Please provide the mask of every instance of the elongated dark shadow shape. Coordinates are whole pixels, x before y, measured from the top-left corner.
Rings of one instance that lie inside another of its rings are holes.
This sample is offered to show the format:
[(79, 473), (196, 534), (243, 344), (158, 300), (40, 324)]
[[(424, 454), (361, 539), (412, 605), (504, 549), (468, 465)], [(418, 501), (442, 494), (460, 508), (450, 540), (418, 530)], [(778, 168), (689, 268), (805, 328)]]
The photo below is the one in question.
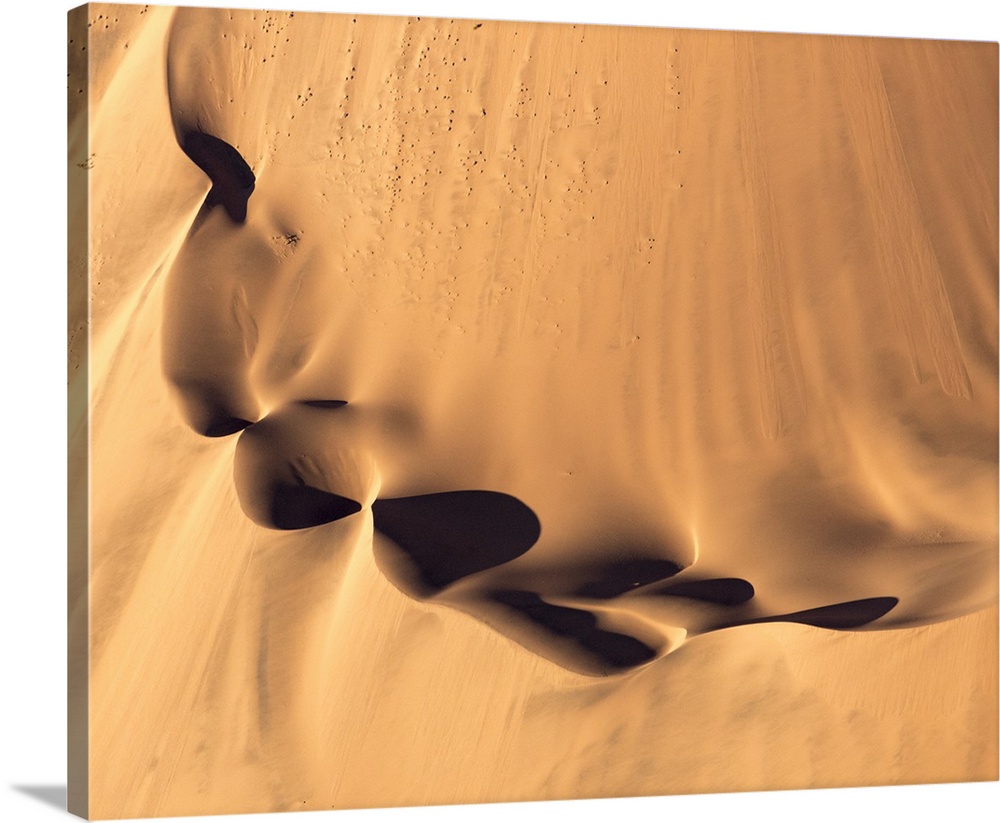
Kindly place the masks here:
[(235, 148), (219, 138), (203, 132), (190, 132), (183, 138), (182, 149), (186, 155), (206, 173), (213, 183), (208, 199), (208, 205), (221, 204), (234, 222), (241, 223), (246, 221), (248, 200), (255, 187), (255, 177), (251, 168)]
[(305, 485), (279, 484), (273, 488), (271, 518), (275, 529), (290, 530), (309, 528), (338, 520), (361, 511), (362, 506), (359, 502), (333, 493)]
[(752, 585), (746, 580), (739, 578), (720, 578), (701, 580), (688, 580), (676, 582), (655, 593), (659, 596), (687, 598), (721, 605), (734, 606), (744, 604), (754, 597), (755, 591)]
[(303, 400), (299, 401), (300, 404), (306, 406), (315, 408), (332, 409), (340, 408), (349, 404), (346, 400), (326, 399), (314, 399), (312, 400)]
[(598, 628), (598, 620), (592, 612), (583, 609), (554, 605), (547, 602), (534, 592), (515, 590), (493, 591), (490, 596), (493, 601), (524, 617), (550, 634), (569, 642), (569, 648), (563, 651), (578, 658), (577, 666), (586, 669), (592, 668), (591, 660), (596, 658), (599, 667), (609, 670), (624, 670), (646, 663), (654, 658), (658, 652), (637, 639), (627, 635)]
[(212, 438), (223, 437), (233, 434), (253, 425), (252, 421), (233, 416), (222, 415), (211, 418), (201, 433), (205, 436)]
[(168, 374), (168, 378), (180, 394), (182, 414), (190, 427), (200, 435), (213, 438), (229, 436), (250, 426), (258, 419), (256, 401), (250, 396), (245, 383), (234, 373), (217, 379), (206, 378), (194, 379), (188, 377), (178, 378)]
[(399, 551), (394, 553), (381, 552), (377, 557), (392, 581), (417, 596), (430, 596), (462, 578), (513, 560), (528, 551), (538, 539), (541, 529), (540, 523), (533, 511), (516, 497), (493, 491), (470, 490), (446, 492), (401, 498), (376, 500), (372, 507), (374, 528), (391, 540)]
[(765, 617), (743, 621), (738, 625), (779, 622), (789, 622), (834, 630), (847, 630), (860, 627), (873, 622), (891, 611), (900, 602), (894, 597), (878, 597), (852, 601), (781, 615)]

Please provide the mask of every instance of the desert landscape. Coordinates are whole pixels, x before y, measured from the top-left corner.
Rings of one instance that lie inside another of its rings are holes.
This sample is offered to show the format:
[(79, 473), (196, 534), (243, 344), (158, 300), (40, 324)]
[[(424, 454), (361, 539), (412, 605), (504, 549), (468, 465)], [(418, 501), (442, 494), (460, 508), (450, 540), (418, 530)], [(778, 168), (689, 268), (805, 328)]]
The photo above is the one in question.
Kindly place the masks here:
[(70, 268), (70, 474), (71, 810), (106, 818), (997, 780), (998, 106), (997, 44), (423, 18), (90, 4), (69, 17), (70, 225), (80, 239)]

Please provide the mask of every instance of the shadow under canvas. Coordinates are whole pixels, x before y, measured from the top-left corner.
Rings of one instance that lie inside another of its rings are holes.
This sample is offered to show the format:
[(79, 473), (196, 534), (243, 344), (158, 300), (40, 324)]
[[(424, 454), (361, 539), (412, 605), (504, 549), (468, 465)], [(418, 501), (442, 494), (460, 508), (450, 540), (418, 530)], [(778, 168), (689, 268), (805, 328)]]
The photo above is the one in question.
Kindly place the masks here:
[(41, 802), (65, 811), (67, 802), (67, 786), (63, 784), (43, 784), (35, 785), (13, 785), (12, 788)]

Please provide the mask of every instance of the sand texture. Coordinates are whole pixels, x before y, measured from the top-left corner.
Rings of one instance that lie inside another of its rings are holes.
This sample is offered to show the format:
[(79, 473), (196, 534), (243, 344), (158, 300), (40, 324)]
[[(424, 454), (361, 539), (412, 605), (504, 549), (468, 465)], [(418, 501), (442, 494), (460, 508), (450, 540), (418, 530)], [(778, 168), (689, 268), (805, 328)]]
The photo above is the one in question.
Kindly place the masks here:
[(997, 779), (998, 99), (997, 44), (92, 4), (70, 15), (70, 471), (71, 807), (97, 818), (436, 804)]

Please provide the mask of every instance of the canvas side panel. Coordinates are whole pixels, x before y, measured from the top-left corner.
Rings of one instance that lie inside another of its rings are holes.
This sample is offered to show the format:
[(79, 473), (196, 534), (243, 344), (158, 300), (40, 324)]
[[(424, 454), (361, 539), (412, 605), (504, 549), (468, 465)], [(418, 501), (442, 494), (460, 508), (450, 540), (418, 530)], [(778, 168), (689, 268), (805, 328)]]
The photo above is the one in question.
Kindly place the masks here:
[(68, 687), (67, 808), (71, 813), (86, 818), (89, 811), (89, 630), (89, 253), (89, 118), (90, 76), (87, 44), (89, 7), (85, 5), (68, 12), (68, 136), (68, 268), (68, 359)]

